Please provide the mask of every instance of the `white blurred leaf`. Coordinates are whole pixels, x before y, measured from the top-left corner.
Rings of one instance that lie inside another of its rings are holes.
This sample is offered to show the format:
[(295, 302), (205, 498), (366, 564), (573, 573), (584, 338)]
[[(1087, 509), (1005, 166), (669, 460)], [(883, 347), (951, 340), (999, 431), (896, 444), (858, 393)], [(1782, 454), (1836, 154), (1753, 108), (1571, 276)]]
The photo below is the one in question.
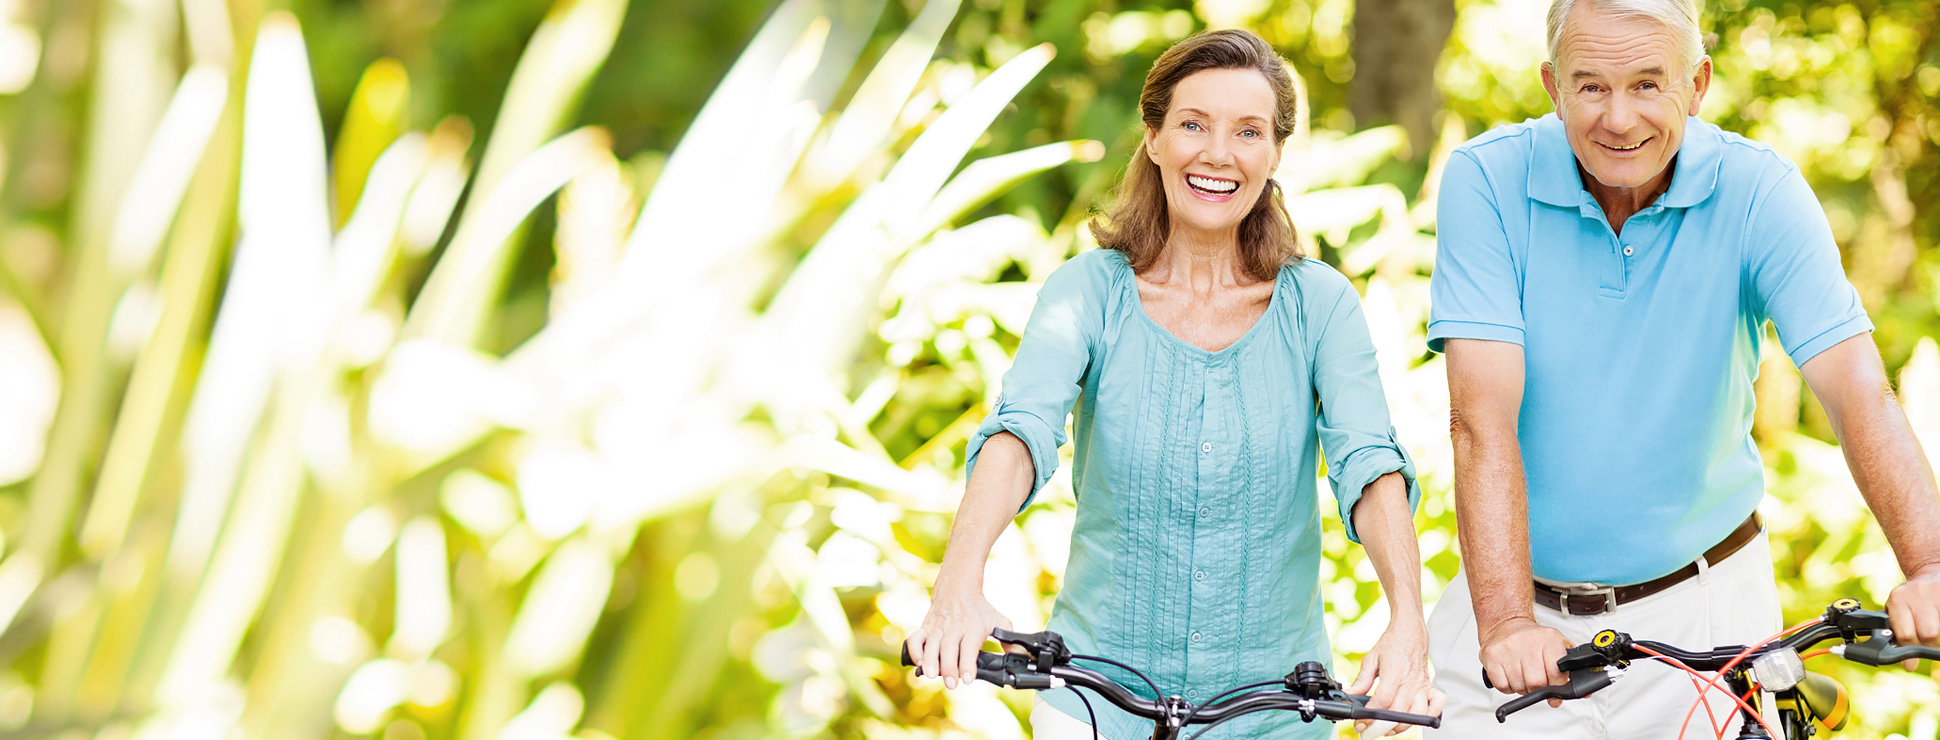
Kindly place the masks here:
[(1913, 431), (1922, 444), (1929, 464), (1940, 459), (1940, 347), (1932, 337), (1922, 337), (1917, 343), (1912, 355), (1902, 369), (1899, 378), (1899, 395)]
[(177, 573), (201, 572), (234, 489), (249, 441), (257, 426), (279, 367), (306, 367), (321, 349), (331, 308), (326, 280), (330, 236), (323, 135), (301, 32), (292, 16), (276, 13), (265, 20), (253, 52), (245, 97), (244, 132), (238, 216), (240, 240), (185, 426), (183, 445), (187, 466), (176, 531), (168, 560)]
[(614, 574), (613, 566), (603, 551), (582, 539), (572, 539), (562, 544), (543, 565), (521, 604), (505, 645), (505, 659), (522, 675), (531, 677), (564, 668), (579, 655), (606, 602)]
[(32, 320), (20, 306), (0, 299), (0, 487), (27, 479), (39, 468), (45, 448), (47, 433), (53, 421), (61, 391), (60, 370)]

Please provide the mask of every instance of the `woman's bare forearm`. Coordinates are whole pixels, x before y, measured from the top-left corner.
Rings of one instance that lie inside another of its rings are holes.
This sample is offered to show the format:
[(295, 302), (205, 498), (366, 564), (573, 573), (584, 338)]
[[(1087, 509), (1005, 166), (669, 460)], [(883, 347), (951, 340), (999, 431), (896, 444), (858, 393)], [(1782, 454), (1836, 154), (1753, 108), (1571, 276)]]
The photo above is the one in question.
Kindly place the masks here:
[(937, 591), (960, 590), (981, 594), (984, 567), (994, 543), (1016, 515), (1032, 491), (1035, 480), (1035, 467), (1027, 447), (1019, 438), (1008, 432), (999, 432), (985, 440), (955, 518), (948, 544), (935, 585)]
[(1390, 472), (1368, 484), (1352, 511), (1353, 522), (1390, 605), (1392, 619), (1397, 622), (1421, 622), (1420, 552), (1408, 496), (1406, 479), (1398, 472)]

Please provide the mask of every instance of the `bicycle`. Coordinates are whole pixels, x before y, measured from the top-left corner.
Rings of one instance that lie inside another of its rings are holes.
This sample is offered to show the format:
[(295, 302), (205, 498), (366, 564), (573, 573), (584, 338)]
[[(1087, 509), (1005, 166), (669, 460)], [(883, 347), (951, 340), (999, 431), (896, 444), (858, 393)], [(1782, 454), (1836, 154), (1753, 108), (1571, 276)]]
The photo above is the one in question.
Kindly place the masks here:
[[(1090, 689), (1126, 712), (1155, 722), (1152, 740), (1175, 740), (1192, 725), (1206, 725), (1186, 740), (1195, 740), (1220, 724), (1257, 712), (1277, 710), (1298, 712), (1306, 723), (1322, 717), (1330, 721), (1374, 720), (1432, 727), (1441, 725), (1438, 717), (1367, 708), (1368, 696), (1345, 693), (1320, 662), (1303, 661), (1281, 680), (1248, 684), (1224, 691), (1198, 706), (1174, 694), (1154, 701), (1143, 698), (1097, 671), (1070, 664), (1077, 659), (1112, 665), (1131, 672), (1151, 687), (1154, 696), (1162, 695), (1154, 681), (1132, 667), (1110, 659), (1072, 653), (1057, 632), (1018, 633), (999, 628), (991, 636), (1000, 644), (1024, 648), (1025, 653), (981, 651), (977, 658), (977, 679), (997, 685), (1022, 690)], [(1090, 716), (1093, 735), (1097, 738), (1097, 719), (1088, 699), (1078, 694)], [(915, 667), (906, 641), (902, 646), (901, 661), (904, 667)]]
[[(1684, 718), (1686, 729), (1708, 690), (1719, 688), (1729, 694), (1743, 720), (1738, 738), (1775, 738), (1760, 709), (1760, 690), (1771, 693), (1785, 740), (1807, 739), (1823, 729), (1830, 733), (1843, 727), (1849, 715), (1846, 689), (1831, 678), (1804, 670), (1804, 659), (1830, 654), (1864, 665), (1878, 667), (1916, 658), (1940, 660), (1940, 648), (1894, 644), (1886, 612), (1861, 609), (1858, 600), (1847, 598), (1834, 601), (1823, 615), (1785, 630), (1753, 646), (1723, 646), (1699, 653), (1605, 629), (1587, 643), (1573, 647), (1556, 663), (1569, 680), (1520, 696), (1501, 705), (1495, 712), (1498, 722), (1506, 722), (1508, 715), (1550, 699), (1569, 700), (1587, 697), (1618, 679), (1633, 661), (1658, 660), (1689, 673), (1700, 695)], [(1804, 652), (1815, 645), (1837, 638), (1843, 643), (1825, 650)], [(1714, 734), (1723, 739), (1725, 729), (1713, 722)], [(1700, 671), (1718, 674), (1705, 683)], [(1728, 690), (1717, 686), (1720, 678), (1728, 684)], [(1485, 673), (1484, 684), (1493, 687)]]

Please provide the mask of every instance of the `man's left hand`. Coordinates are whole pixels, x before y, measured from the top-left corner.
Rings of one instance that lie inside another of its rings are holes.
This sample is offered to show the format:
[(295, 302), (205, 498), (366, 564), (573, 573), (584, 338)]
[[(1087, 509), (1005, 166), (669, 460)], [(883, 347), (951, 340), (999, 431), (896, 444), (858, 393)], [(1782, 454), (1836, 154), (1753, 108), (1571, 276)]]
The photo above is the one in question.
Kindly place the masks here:
[[(1908, 580), (1892, 590), (1887, 600), (1886, 607), (1895, 641), (1903, 645), (1917, 644), (1940, 648), (1940, 563), (1917, 570)], [(1908, 670), (1917, 670), (1919, 660), (1907, 660), (1904, 667)]]

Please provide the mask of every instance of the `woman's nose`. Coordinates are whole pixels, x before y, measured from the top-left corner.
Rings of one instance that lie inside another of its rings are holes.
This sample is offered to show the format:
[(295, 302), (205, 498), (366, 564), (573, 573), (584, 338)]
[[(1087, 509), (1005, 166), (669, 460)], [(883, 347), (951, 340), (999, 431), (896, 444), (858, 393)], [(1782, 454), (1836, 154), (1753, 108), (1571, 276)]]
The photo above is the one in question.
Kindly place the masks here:
[(1201, 150), (1200, 160), (1209, 166), (1222, 167), (1231, 164), (1231, 149), (1223, 137), (1212, 137), (1211, 141)]

